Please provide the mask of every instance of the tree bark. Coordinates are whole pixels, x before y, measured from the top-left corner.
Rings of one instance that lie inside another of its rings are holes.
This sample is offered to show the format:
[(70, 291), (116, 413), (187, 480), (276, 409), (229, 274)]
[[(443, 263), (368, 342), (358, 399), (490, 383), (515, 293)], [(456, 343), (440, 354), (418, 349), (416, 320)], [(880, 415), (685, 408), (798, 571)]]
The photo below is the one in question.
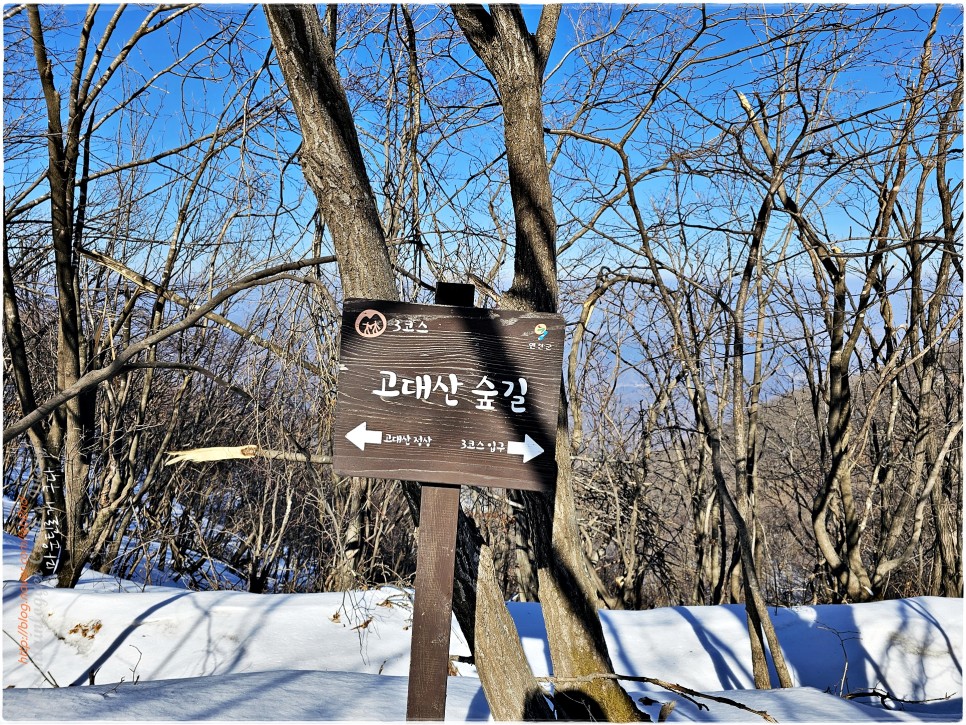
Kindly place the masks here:
[[(513, 284), (501, 300), (501, 306), (522, 310), (557, 311), (559, 294), (556, 264), (556, 225), (543, 130), (543, 74), (554, 39), (561, 9), (559, 5), (545, 5), (535, 34), (530, 34), (518, 5), (492, 5), (489, 11), (478, 5), (454, 5), (451, 10), (470, 44), (495, 79), (504, 116), (504, 136), (516, 235)], [(555, 676), (574, 680), (557, 687), (555, 703), (561, 716), (577, 719), (603, 719), (627, 722), (646, 718), (615, 679), (592, 677), (614, 673), (597, 611), (598, 600), (578, 531), (572, 481), (572, 463), (566, 390), (561, 384), (556, 453), (558, 473), (554, 497), (527, 492), (523, 494), (538, 567), (539, 596), (547, 629)]]
[[(290, 92), (290, 99), (302, 126), (303, 142), (300, 156), (303, 172), (319, 203), (320, 210), (333, 238), (343, 287), (347, 295), (380, 299), (396, 299), (398, 295), (375, 200), (364, 162), (352, 114), (336, 68), (334, 50), (313, 6), (267, 6), (265, 11), (278, 60)], [(303, 120), (312, 120), (310, 129)]]
[[(315, 193), (335, 246), (345, 296), (395, 300), (398, 296), (387, 247), (350, 110), (334, 60), (334, 37), (326, 33), (315, 6), (265, 5), (265, 11), (275, 50), (304, 136), (301, 159), (307, 182)], [(524, 656), (520, 640), (504, 603), (490, 551), (462, 511), (458, 526), (453, 610), (471, 645), (483, 687), (494, 717), (499, 720), (552, 719), (552, 714)], [(418, 511), (419, 492), (417, 484), (403, 483), (403, 491), (412, 510)], [(326, 13), (332, 19), (334, 5)]]
[[(81, 374), (79, 312), (76, 290), (76, 267), (74, 255), (74, 177), (78, 156), (79, 119), (76, 114), (69, 114), (67, 133), (61, 122), (61, 97), (56, 88), (52, 62), (48, 59), (39, 8), (28, 7), (31, 37), (48, 119), (47, 146), (47, 178), (50, 188), (50, 212), (55, 271), (58, 324), (56, 363), (57, 388), (62, 390), (76, 383)], [(60, 586), (72, 587), (79, 578), (86, 555), (87, 541), (83, 533), (87, 470), (87, 439), (92, 422), (81, 397), (77, 395), (56, 411), (50, 433), (46, 458), (48, 479), (63, 482), (63, 511), (59, 499), (48, 503), (64, 542), (56, 569)]]

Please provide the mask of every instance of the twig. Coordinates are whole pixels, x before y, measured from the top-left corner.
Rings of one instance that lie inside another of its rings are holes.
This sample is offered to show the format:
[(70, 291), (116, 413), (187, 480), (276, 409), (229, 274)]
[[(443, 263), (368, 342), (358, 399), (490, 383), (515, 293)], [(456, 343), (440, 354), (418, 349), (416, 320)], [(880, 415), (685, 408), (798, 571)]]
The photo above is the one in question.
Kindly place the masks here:
[[(59, 688), (60, 686), (49, 672), (45, 673), (30, 655), (29, 652), (21, 650), (46, 681), (54, 687)], [(3, 632), (5, 634), (20, 647), (20, 642), (4, 629)]]
[(918, 700), (912, 700), (900, 698), (887, 691), (881, 690), (874, 688), (870, 690), (863, 690), (852, 692), (842, 695), (843, 699), (849, 700), (866, 697), (878, 697), (883, 707), (886, 707), (886, 700), (892, 700), (893, 702), (907, 704), (923, 704), (933, 702), (949, 700), (952, 696), (950, 693), (942, 697)]
[(563, 678), (553, 677), (538, 677), (538, 681), (550, 682), (556, 684), (564, 684), (590, 682), (599, 679), (609, 679), (648, 683), (676, 693), (686, 697), (702, 698), (729, 705), (744, 711), (757, 715), (767, 722), (776, 723), (775, 719), (765, 711), (756, 710), (734, 700), (727, 698), (698, 692), (678, 684), (643, 676), (632, 676), (620, 674), (600, 673), (578, 677)]
[[(693, 704), (699, 711), (703, 710), (711, 712), (707, 705), (699, 702), (694, 698), (682, 693), (678, 693), (685, 699)], [(647, 697), (638, 697), (638, 702), (646, 706), (650, 705), (661, 704), (656, 701)]]
[(132, 673), (133, 681), (132, 679), (132, 684), (138, 684), (141, 675), (137, 675), (136, 671), (143, 657), (142, 651), (134, 645), (129, 645), (137, 651), (139, 655), (138, 659), (133, 668), (129, 668)]
[[(848, 685), (847, 676), (849, 666), (848, 653), (845, 643), (846, 639), (841, 632), (831, 627), (821, 624), (817, 624), (818, 628), (829, 632), (836, 636), (839, 641), (842, 650), (844, 662), (844, 667), (839, 687), (838, 696), (843, 697)], [(844, 634), (854, 635), (848, 639), (858, 639), (860, 634), (856, 631), (845, 631)]]

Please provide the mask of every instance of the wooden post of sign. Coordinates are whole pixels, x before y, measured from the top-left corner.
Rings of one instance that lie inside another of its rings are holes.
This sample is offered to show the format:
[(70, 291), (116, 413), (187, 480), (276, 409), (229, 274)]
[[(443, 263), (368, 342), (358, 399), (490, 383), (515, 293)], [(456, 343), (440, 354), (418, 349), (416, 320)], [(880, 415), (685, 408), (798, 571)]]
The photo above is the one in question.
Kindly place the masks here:
[[(411, 651), (407, 707), (407, 720), (444, 721), (448, 672), (456, 541), (460, 494), (460, 485), (422, 483), (421, 496)], [(467, 284), (438, 283), (435, 304), (472, 307), (474, 303), (474, 286)]]

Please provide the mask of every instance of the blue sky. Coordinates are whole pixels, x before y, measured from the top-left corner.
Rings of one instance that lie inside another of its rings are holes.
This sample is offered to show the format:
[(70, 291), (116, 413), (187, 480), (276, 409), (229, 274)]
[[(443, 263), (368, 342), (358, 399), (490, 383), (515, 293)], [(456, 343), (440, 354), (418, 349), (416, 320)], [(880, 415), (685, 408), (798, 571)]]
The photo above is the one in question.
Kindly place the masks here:
[[(156, 81), (136, 117), (147, 142), (158, 149), (181, 142), (188, 130), (187, 120), (213, 113), (238, 91), (226, 65), (198, 65), (188, 79), (169, 78)], [(873, 38), (867, 48), (871, 62), (835, 78), (836, 85), (859, 109), (878, 104), (895, 90), (895, 74), (908, 78), (911, 61), (920, 47), (932, 7), (920, 6), (895, 9), (889, 21), (908, 32), (892, 34), (884, 41)], [(701, 75), (675, 92), (692, 94), (704, 112), (741, 118), (734, 89), (765, 94), (772, 82), (762, 71), (766, 58), (745, 57), (741, 62), (721, 61), (702, 70)], [(162, 31), (133, 53), (125, 77), (119, 76), (97, 109), (102, 113), (118, 97), (168, 63), (174, 49), (191, 47), (212, 32), (211, 16), (193, 18)], [(465, 131), (456, 137), (451, 156), (430, 158), (449, 174), (445, 189), (460, 189), (469, 174), (498, 159), (502, 143), (498, 125)], [(695, 145), (714, 136), (714, 132), (694, 125), (683, 116), (655, 116), (655, 121), (642, 126), (631, 149), (632, 163), (640, 169), (660, 160), (663, 142), (682, 130), (692, 135), (686, 140)], [(579, 58), (572, 54), (559, 74), (549, 81), (546, 94), (548, 125), (560, 124), (576, 106), (567, 78), (579, 70)], [(269, 48), (263, 13), (256, 11), (251, 16), (251, 28), (239, 37), (250, 51), (245, 57), (250, 67), (258, 67)], [(620, 105), (622, 88), (613, 95), (617, 103), (591, 115), (591, 127), (617, 129), (603, 132), (615, 138), (634, 110), (629, 105)], [(576, 37), (573, 23), (576, 6), (566, 6), (549, 66), (553, 67), (572, 47)], [(709, 47), (718, 52), (749, 44), (755, 34), (745, 25), (733, 21)], [(463, 192), (454, 202), (483, 227), (487, 224), (482, 183)], [(574, 218), (585, 218), (594, 210), (590, 200), (557, 206), (562, 238), (573, 231)], [(594, 153), (602, 185), (617, 177), (614, 154), (584, 145), (579, 153)], [(134, 5), (127, 10), (110, 46), (116, 51), (144, 16), (145, 10)], [(587, 257), (588, 267), (628, 260), (627, 253), (598, 239), (587, 245), (581, 252), (600, 246), (608, 249), (603, 255)], [(721, 178), (696, 176), (691, 179), (690, 197), (711, 199), (722, 190)], [(107, 164), (118, 154), (117, 134), (126, 132), (115, 126), (94, 148), (96, 158)], [(668, 193), (668, 174), (660, 174), (640, 186), (641, 197), (655, 202)], [(962, 11), (958, 6), (944, 9), (941, 32), (962, 38)], [(51, 51), (68, 51), (77, 41), (76, 27), (48, 33)], [(380, 101), (362, 102), (351, 84), (348, 91), (360, 103), (359, 124), (365, 130), (367, 122), (381, 119)], [(273, 191), (290, 201), (302, 189), (299, 169), (287, 166), (287, 183)], [(851, 220), (829, 206), (824, 218), (842, 241), (848, 237)], [(281, 165), (299, 142), (297, 133), (286, 131), (275, 137), (284, 143), (275, 162), (266, 158), (267, 167)], [(573, 167), (564, 156), (557, 161), (554, 179), (562, 198)], [(368, 37), (369, 54), (354, 62), (358, 68), (379, 57), (381, 34)], [(672, 6), (653, 6), (653, 13), (666, 12), (673, 21), (696, 12), (697, 6), (687, 5), (679, 12)], [(543, 6), (526, 4), (523, 15), (534, 30)], [(211, 5), (213, 13), (241, 15), (249, 6)], [(64, 8), (65, 17), (79, 23), (87, 7), (74, 5)], [(371, 174), (378, 183), (379, 144), (375, 144), (369, 157)], [(62, 88), (71, 62), (69, 52), (55, 69)], [(629, 37), (643, 49), (661, 41), (660, 36)], [(115, 7), (106, 5), (98, 16), (95, 38)], [(303, 225), (311, 211), (309, 201), (291, 221)], [(755, 205), (753, 194), (742, 202), (747, 221)], [(854, 15), (868, 12), (871, 6), (855, 5), (849, 11)], [(711, 209), (708, 219), (722, 218), (731, 212)], [(480, 116), (498, 118), (497, 108), (481, 110)], [(505, 193), (498, 199), (505, 213), (509, 204)], [(448, 223), (458, 230), (463, 221), (455, 216)], [(898, 105), (883, 113), (895, 115), (902, 108)], [(237, 150), (228, 150), (226, 158), (237, 158)], [(230, 54), (223, 51), (218, 61), (226, 61)], [(961, 179), (960, 167), (949, 170)], [(302, 234), (295, 226), (285, 233)], [(710, 11), (719, 12), (724, 6), (711, 6)], [(486, 91), (482, 85), (472, 93)], [(616, 216), (603, 217), (617, 223)]]

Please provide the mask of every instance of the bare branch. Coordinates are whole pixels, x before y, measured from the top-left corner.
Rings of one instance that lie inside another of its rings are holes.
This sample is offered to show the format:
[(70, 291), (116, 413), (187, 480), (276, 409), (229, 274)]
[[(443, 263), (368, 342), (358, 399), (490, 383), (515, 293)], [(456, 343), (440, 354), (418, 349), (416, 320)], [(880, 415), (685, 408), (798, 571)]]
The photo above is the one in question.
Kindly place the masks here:
[(537, 51), (537, 68), (540, 75), (544, 73), (555, 38), (562, 8), (562, 4), (555, 3), (545, 5), (542, 11), (535, 36)]
[(210, 300), (196, 309), (179, 322), (168, 326), (130, 345), (118, 354), (108, 366), (84, 374), (74, 383), (53, 396), (34, 410), (3, 430), (3, 441), (6, 442), (19, 435), (62, 405), (87, 390), (113, 377), (123, 370), (127, 362), (137, 355), (164, 340), (187, 329), (239, 292), (252, 287), (273, 283), (288, 272), (306, 267), (333, 262), (333, 257), (320, 257), (282, 264), (249, 275), (219, 292)]

